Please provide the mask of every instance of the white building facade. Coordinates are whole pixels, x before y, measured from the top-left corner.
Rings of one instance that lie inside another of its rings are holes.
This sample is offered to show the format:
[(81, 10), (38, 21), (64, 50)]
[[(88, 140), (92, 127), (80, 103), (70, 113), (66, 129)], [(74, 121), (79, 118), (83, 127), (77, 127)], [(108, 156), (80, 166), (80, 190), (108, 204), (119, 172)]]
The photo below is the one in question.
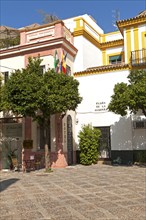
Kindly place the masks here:
[[(105, 34), (89, 24), (87, 24), (88, 22), (81, 18), (75, 19), (76, 27), (74, 30), (75, 45), (78, 49), (83, 43), (88, 41), (88, 43), (84, 45), (83, 50), (85, 53), (85, 58), (81, 59), (86, 61), (81, 63), (81, 71), (79, 71), (80, 63), (75, 61), (74, 65), (75, 67), (74, 77), (80, 82), (79, 90), (83, 100), (76, 110), (77, 123), (76, 128), (76, 142), (78, 145), (78, 134), (84, 124), (90, 124), (94, 127), (100, 129), (102, 134), (100, 142), (100, 158), (108, 158), (113, 161), (121, 160), (119, 161), (124, 164), (132, 164), (136, 158), (138, 153), (143, 153), (146, 149), (146, 117), (139, 111), (137, 115), (129, 115), (122, 117), (113, 113), (108, 111), (107, 107), (110, 102), (115, 84), (123, 82), (127, 83), (128, 81), (127, 77), (132, 69), (146, 69), (146, 11), (145, 11), (135, 17), (126, 20), (118, 21), (117, 24), (119, 31), (109, 33)], [(79, 42), (79, 36), (85, 40), (80, 39), (82, 42), (76, 44), (76, 39), (77, 37)]]
[[(51, 148), (52, 166), (57, 167), (64, 167), (72, 164), (76, 162), (76, 151), (78, 148), (78, 134), (81, 129), (83, 124), (89, 124), (101, 130), (102, 134), (100, 142), (100, 157), (115, 160), (119, 157), (123, 163), (129, 163), (133, 161), (133, 151), (146, 151), (146, 124), (144, 115), (140, 112), (136, 115), (127, 115), (125, 118), (108, 111), (107, 107), (110, 101), (115, 83), (128, 82), (127, 77), (131, 69), (146, 69), (146, 15), (145, 11), (135, 17), (125, 20), (117, 21), (118, 31), (106, 33), (97, 25), (95, 20), (87, 14), (72, 18), (67, 19), (63, 21), (59, 21), (49, 24), (20, 29), (20, 45), (0, 50), (0, 71), (5, 82), (8, 78), (10, 73), (18, 69), (25, 68), (27, 64), (29, 56), (36, 57), (39, 55), (42, 60), (42, 70), (44, 71), (54, 67), (54, 55), (56, 50), (61, 61), (62, 52), (67, 53), (66, 64), (68, 68), (68, 74), (73, 75), (80, 82), (79, 91), (83, 99), (81, 103), (78, 107), (75, 112), (68, 111), (65, 117), (61, 118), (59, 114), (51, 117)], [(20, 119), (22, 126), (22, 131), (20, 137), (13, 136), (23, 142), (23, 140), (33, 140), (33, 149), (26, 155), (27, 157), (41, 151), (41, 131), (37, 124), (32, 122), (30, 118)], [(5, 116), (1, 112), (1, 117), (2, 125), (5, 120)], [(1, 140), (3, 133), (1, 126)]]

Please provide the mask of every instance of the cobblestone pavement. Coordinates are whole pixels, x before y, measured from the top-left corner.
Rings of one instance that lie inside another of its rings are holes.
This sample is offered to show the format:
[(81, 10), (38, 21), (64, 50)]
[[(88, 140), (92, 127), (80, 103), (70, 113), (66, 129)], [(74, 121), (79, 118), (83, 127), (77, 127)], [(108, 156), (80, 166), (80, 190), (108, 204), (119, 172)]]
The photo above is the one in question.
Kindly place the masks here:
[(18, 220), (77, 220), (146, 220), (146, 168), (134, 166), (133, 167), (98, 165), (86, 166), (78, 165), (66, 168), (54, 169), (52, 173), (45, 173), (44, 170), (37, 171), (33, 171), (29, 173), (15, 172), (0, 172), (1, 181), (0, 204), (0, 220), (7, 220), (11, 219)]

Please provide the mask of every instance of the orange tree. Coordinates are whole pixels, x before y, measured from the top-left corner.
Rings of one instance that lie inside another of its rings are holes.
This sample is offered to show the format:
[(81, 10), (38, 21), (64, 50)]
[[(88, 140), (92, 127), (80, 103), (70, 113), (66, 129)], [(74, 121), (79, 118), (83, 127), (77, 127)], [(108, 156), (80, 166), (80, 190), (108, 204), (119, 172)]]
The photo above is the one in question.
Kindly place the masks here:
[(108, 109), (113, 112), (122, 116), (126, 115), (129, 110), (132, 113), (137, 113), (140, 109), (145, 116), (146, 118), (146, 70), (132, 70), (128, 76), (129, 82), (128, 84), (122, 82), (115, 85), (114, 89), (114, 93), (111, 97), (111, 101), (109, 104)]
[[(49, 130), (50, 126), (50, 116), (54, 114), (59, 113), (65, 112), (68, 110), (75, 110), (78, 105), (82, 99), (79, 95), (78, 88), (79, 82), (71, 76), (67, 76), (62, 73), (58, 74), (54, 71), (54, 69), (47, 71), (43, 74), (42, 73), (40, 65), (42, 60), (39, 58), (34, 58), (36, 59), (29, 58), (29, 62), (26, 68), (21, 70), (16, 70), (11, 76), (7, 82), (4, 87), (3, 96), (3, 110), (11, 110), (15, 114), (20, 115), (24, 117), (28, 116), (32, 117), (34, 121), (37, 121), (39, 125), (43, 127), (45, 135), (45, 149), (48, 150), (48, 145), (50, 142)], [(46, 161), (46, 169), (50, 168), (50, 162), (48, 158)]]

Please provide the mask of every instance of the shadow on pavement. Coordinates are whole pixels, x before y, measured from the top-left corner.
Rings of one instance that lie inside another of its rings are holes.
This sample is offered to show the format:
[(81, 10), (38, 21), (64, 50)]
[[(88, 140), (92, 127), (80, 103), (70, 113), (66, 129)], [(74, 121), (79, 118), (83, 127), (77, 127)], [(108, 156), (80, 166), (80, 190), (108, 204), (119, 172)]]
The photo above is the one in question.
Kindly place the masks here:
[(15, 178), (10, 178), (12, 179), (8, 179), (6, 180), (0, 181), (0, 192), (4, 191), (5, 190), (11, 185), (17, 182), (19, 179)]

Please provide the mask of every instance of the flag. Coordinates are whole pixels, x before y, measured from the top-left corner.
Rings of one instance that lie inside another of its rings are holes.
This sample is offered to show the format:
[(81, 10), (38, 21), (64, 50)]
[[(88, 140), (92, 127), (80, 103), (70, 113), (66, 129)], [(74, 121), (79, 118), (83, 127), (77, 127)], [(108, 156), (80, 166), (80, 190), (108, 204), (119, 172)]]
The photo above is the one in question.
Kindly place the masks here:
[(64, 50), (62, 54), (62, 59), (60, 65), (60, 71), (64, 73), (65, 75), (66, 73), (66, 62), (67, 52), (65, 56), (64, 54)]
[(62, 72), (62, 61), (61, 59), (60, 66), (60, 72)]
[(54, 63), (54, 67), (56, 72), (58, 72), (58, 67), (59, 59), (58, 55), (57, 50), (55, 50)]

